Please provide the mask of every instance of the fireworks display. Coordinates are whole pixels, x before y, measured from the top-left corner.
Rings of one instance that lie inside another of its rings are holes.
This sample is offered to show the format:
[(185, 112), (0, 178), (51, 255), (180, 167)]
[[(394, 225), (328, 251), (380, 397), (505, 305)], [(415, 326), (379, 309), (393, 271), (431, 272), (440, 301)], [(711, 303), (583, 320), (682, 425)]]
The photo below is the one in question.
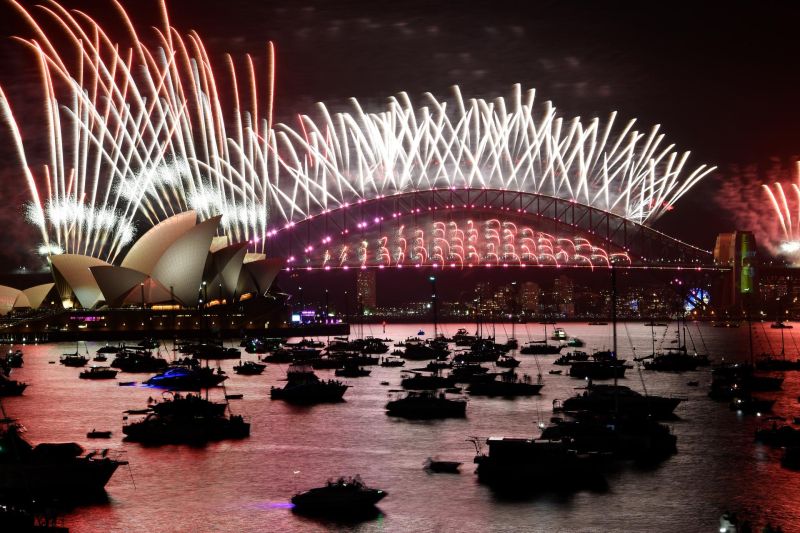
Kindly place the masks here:
[(798, 167), (797, 182), (788, 186), (786, 191), (780, 182), (776, 182), (771, 185), (763, 184), (763, 189), (773, 209), (774, 216), (781, 231), (781, 238), (777, 250), (779, 254), (788, 257), (794, 262), (800, 261), (800, 162), (796, 162)]
[[(567, 199), (610, 211), (642, 224), (654, 221), (714, 168), (687, 169), (688, 152), (678, 152), (657, 126), (646, 132), (634, 130), (634, 120), (617, 127), (615, 113), (606, 121), (562, 118), (551, 103), (535, 104), (535, 91), (515, 86), (510, 99), (464, 98), (456, 86), (453, 99), (444, 102), (430, 95), (418, 106), (404, 93), (390, 99), (383, 110), (368, 112), (353, 100), (351, 112), (332, 113), (321, 103), (313, 115), (300, 115), (296, 125), (272, 124), (274, 89), (274, 47), (267, 43), (267, 66), (258, 71), (250, 55), (238, 61), (226, 55), (225, 97), (202, 39), (195, 33), (183, 35), (169, 25), (167, 9), (162, 3), (163, 28), (156, 30), (157, 47), (145, 46), (130, 19), (118, 2), (113, 3), (128, 30), (132, 46), (123, 50), (93, 19), (50, 2), (33, 13), (12, 2), (32, 27), (36, 37), (23, 41), (40, 63), (49, 157), (41, 169), (31, 169), (8, 98), (0, 91), (0, 109), (12, 131), (32, 197), (28, 217), (42, 231), (42, 251), (88, 254), (111, 261), (146, 227), (186, 209), (195, 209), (202, 219), (221, 214), (223, 231), (234, 241), (249, 241), (262, 252), (267, 232), (357, 201), (417, 190), (453, 188), (483, 188), (531, 192)], [(473, 252), (479, 257), (542, 257), (539, 233), (530, 230), (534, 245), (515, 242), (513, 252), (506, 252), (503, 230), (495, 248)], [(65, 59), (35, 17), (56, 25), (72, 45)], [(593, 257), (592, 245), (573, 242), (563, 250), (566, 255)], [(450, 244), (438, 254), (471, 262), (468, 249), (453, 253)], [(562, 247), (557, 239), (549, 244), (556, 262)], [(408, 259), (416, 254), (413, 245), (402, 253)]]
[(445, 267), (506, 266), (581, 266), (590, 268), (614, 264), (631, 264), (627, 253), (611, 253), (582, 237), (568, 238), (558, 237), (509, 220), (493, 218), (481, 222), (470, 219), (441, 221), (429, 220), (407, 225), (400, 223), (390, 232), (373, 231), (361, 234), (361, 222), (352, 232), (345, 230), (336, 237), (326, 236), (318, 246), (309, 245), (288, 259), (290, 267), (299, 268), (310, 266), (317, 268), (390, 267), (433, 265)]
[(722, 180), (716, 200), (717, 204), (733, 218), (737, 227), (752, 230), (759, 245), (764, 247), (771, 255), (782, 258), (795, 265), (800, 265), (800, 162), (793, 162), (787, 166), (785, 161), (774, 160), (768, 167), (752, 165), (741, 168), (734, 167)]
[[(132, 46), (125, 51), (105, 33), (101, 25), (80, 11), (68, 11), (53, 1), (31, 12), (12, 0), (13, 5), (32, 27), (36, 37), (20, 41), (33, 51), (40, 66), (49, 157), (39, 174), (29, 169), (18, 126), (6, 96), (0, 92), (0, 110), (11, 128), (33, 199), (28, 209), (28, 219), (42, 229), (42, 251), (86, 254), (113, 260), (137, 235), (137, 224), (148, 226), (189, 208), (197, 210), (202, 219), (223, 213), (223, 230), (237, 241), (256, 239), (267, 230), (268, 161), (260, 157), (270, 152), (252, 145), (269, 145), (274, 75), (274, 47), (267, 45), (268, 65), (264, 72), (257, 73), (251, 56), (237, 63), (227, 55), (228, 83), (232, 109), (223, 108), (213, 66), (202, 40), (195, 32), (182, 37), (169, 23), (167, 9), (162, 2), (163, 28), (155, 30), (158, 45), (153, 51), (142, 43), (130, 18), (116, 0), (112, 3), (128, 30)], [(64, 54), (42, 27), (44, 22), (59, 29), (58, 40), (73, 44)], [(237, 67), (244, 73), (239, 83)]]

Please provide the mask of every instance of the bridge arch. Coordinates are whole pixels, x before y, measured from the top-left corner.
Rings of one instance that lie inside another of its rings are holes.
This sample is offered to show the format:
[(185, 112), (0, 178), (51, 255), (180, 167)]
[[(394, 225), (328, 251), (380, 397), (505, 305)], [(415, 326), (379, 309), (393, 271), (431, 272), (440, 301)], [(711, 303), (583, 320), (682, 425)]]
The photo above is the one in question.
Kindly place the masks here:
[[(457, 223), (498, 224), (497, 237), (483, 225), (481, 230), (494, 242), (483, 242), (483, 257), (472, 256), (466, 263), (526, 264), (539, 265), (604, 266), (610, 256), (623, 265), (698, 268), (712, 264), (711, 252), (679, 240), (654, 229), (601, 209), (570, 200), (534, 193), (497, 189), (443, 188), (407, 192), (364, 200), (342, 206), (268, 232), (266, 246), (268, 255), (287, 257), (289, 268), (348, 268), (358, 266), (396, 266), (439, 263), (443, 266), (464, 266), (465, 252), (459, 261), (453, 260), (460, 254), (444, 257), (449, 244), (435, 239), (447, 239), (439, 232), (449, 230), (457, 242), (464, 230)], [(424, 242), (416, 254), (394, 252), (389, 245), (390, 235), (408, 242), (409, 238)], [(537, 250), (525, 245), (528, 254), (512, 252), (522, 244), (507, 228), (525, 228), (529, 234), (526, 243), (536, 242)], [(429, 228), (429, 234), (397, 233), (409, 229)], [(558, 255), (555, 260), (547, 255)]]

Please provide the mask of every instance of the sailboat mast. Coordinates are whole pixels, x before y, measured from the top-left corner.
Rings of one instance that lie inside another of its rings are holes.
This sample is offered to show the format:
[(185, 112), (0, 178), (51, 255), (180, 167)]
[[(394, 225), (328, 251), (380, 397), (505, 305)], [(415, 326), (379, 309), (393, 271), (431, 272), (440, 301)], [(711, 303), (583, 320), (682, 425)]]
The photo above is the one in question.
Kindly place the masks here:
[(611, 267), (611, 289), (612, 287), (611, 300), (612, 330), (612, 342), (614, 369), (614, 411), (615, 415), (618, 414), (619, 401), (618, 394), (618, 370), (617, 363), (618, 359), (617, 354), (617, 296), (616, 271), (613, 265)]

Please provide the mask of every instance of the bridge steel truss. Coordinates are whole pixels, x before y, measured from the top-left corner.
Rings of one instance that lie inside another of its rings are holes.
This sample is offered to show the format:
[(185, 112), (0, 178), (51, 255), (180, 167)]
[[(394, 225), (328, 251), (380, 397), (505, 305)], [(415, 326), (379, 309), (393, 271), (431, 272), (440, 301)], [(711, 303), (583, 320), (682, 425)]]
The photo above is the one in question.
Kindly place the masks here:
[[(377, 232), (385, 232), (404, 224), (411, 224), (424, 217), (445, 221), (471, 213), (524, 221), (537, 231), (547, 232), (560, 237), (585, 237), (595, 245), (604, 247), (609, 253), (626, 252), (631, 260), (631, 266), (697, 268), (714, 266), (711, 252), (681, 241), (654, 229), (601, 209), (572, 201), (536, 193), (491, 189), (438, 189), (422, 190), (364, 200), (325, 211), (272, 232), (267, 243), (267, 253), (272, 256), (299, 257), (310, 247), (319, 246), (325, 239), (339, 241), (343, 239), (367, 238)], [(321, 265), (298, 263), (294, 266), (315, 268)]]

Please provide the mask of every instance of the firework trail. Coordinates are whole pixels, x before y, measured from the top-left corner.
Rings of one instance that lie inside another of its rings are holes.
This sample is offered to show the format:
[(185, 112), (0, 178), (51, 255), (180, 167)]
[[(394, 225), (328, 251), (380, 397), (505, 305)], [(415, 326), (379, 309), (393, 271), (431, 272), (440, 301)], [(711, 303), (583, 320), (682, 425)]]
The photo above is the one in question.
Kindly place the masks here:
[[(261, 178), (272, 159), (263, 145), (257, 150), (264, 160), (249, 160), (254, 144), (269, 145), (274, 89), (274, 48), (269, 44), (266, 76), (259, 76), (249, 55), (239, 69), (231, 56), (226, 56), (232, 93), (233, 109), (223, 109), (211, 61), (201, 38), (195, 33), (181, 35), (170, 24), (165, 4), (161, 2), (162, 27), (155, 30), (158, 46), (152, 50), (143, 44), (129, 16), (116, 0), (111, 2), (128, 31), (132, 45), (124, 50), (108, 36), (99, 23), (80, 11), (69, 11), (54, 1), (29, 11), (13, 0), (11, 4), (30, 25), (35, 37), (18, 40), (32, 51), (40, 68), (49, 152), (47, 163), (35, 174), (29, 166), (8, 98), (0, 91), (0, 111), (11, 128), (33, 200), (28, 208), (28, 218), (42, 230), (44, 252), (82, 253), (112, 260), (135, 237), (137, 220), (151, 225), (181, 211), (195, 208), (203, 219), (221, 213), (224, 231), (238, 241), (261, 239), (267, 227), (268, 193)], [(59, 28), (57, 37), (46, 34), (42, 29), (45, 24)], [(55, 39), (72, 43), (63, 52), (53, 44)], [(266, 81), (266, 90), (258, 91), (260, 77)], [(260, 109), (258, 98), (266, 96), (267, 104)]]
[(464, 99), (457, 86), (452, 101), (440, 101), (429, 94), (423, 106), (414, 106), (406, 93), (390, 99), (384, 111), (368, 113), (354, 99), (353, 112), (332, 114), (320, 103), (317, 120), (302, 114), (299, 128), (277, 125), (283, 148), (290, 154), (281, 158), (287, 172), (295, 177), (286, 220), (310, 215), (361, 199), (431, 188), (485, 188), (531, 192), (568, 199), (610, 211), (642, 224), (654, 220), (666, 211), (699, 180), (715, 169), (703, 165), (688, 173), (685, 169), (689, 152), (677, 152), (673, 144), (667, 144), (657, 125), (646, 134), (633, 129), (634, 120), (617, 129), (615, 113), (604, 125), (598, 118), (587, 122), (560, 117), (550, 102), (544, 103), (541, 113), (535, 111), (535, 90), (523, 91), (518, 84), (509, 100)]
[(795, 166), (797, 170), (795, 182), (787, 186), (788, 192), (784, 190), (784, 186), (779, 182), (775, 182), (771, 186), (763, 183), (762, 187), (773, 209), (773, 213), (782, 231), (778, 252), (781, 255), (794, 256), (795, 260), (800, 252), (800, 162), (796, 162)]
[[(535, 106), (535, 93), (515, 86), (510, 99), (465, 99), (456, 86), (452, 100), (441, 101), (428, 94), (422, 105), (414, 105), (405, 93), (391, 98), (384, 109), (368, 113), (354, 100), (351, 113), (332, 113), (321, 103), (314, 116), (301, 114), (296, 125), (273, 125), (275, 48), (269, 43), (267, 73), (258, 74), (250, 55), (238, 62), (226, 56), (228, 92), (223, 91), (203, 42), (196, 33), (182, 35), (170, 25), (165, 3), (161, 2), (162, 27), (155, 30), (156, 47), (146, 47), (119, 2), (112, 2), (133, 43), (127, 50), (112, 40), (97, 22), (80, 11), (68, 11), (52, 0), (31, 11), (10, 0), (34, 31), (34, 38), (18, 40), (33, 52), (40, 67), (50, 157), (40, 171), (29, 170), (17, 124), (6, 96), (0, 93), (0, 110), (11, 128), (32, 196), (28, 218), (42, 230), (44, 253), (82, 253), (111, 261), (135, 238), (138, 224), (151, 225), (185, 209), (195, 209), (203, 219), (222, 214), (222, 230), (234, 241), (249, 241), (262, 252), (267, 232), (352, 203), (414, 190), (469, 187), (524, 191), (564, 198), (613, 212), (640, 223), (653, 222), (714, 168), (687, 169), (688, 152), (678, 152), (656, 126), (646, 133), (635, 130), (633, 120), (617, 128), (615, 113), (606, 121), (562, 118), (550, 102)], [(402, 254), (444, 257), (452, 251), (441, 243), (433, 248), (408, 246)], [(59, 38), (72, 44), (61, 54), (38, 19), (59, 29)], [(506, 253), (502, 230), (492, 252), (498, 258)], [(396, 254), (388, 244), (380, 254), (384, 261)], [(365, 256), (369, 246), (360, 246), (346, 253)], [(466, 243), (462, 261), (475, 254)]]
[(345, 240), (334, 244), (329, 236), (324, 239), (321, 246), (306, 246), (300, 259), (293, 257), (289, 259), (290, 268), (318, 267), (333, 268), (427, 266), (452, 267), (533, 266), (572, 266), (593, 268), (597, 266), (608, 266), (613, 263), (631, 264), (631, 258), (624, 252), (610, 252), (582, 237), (568, 238), (559, 237), (510, 221), (493, 218), (485, 221), (464, 220), (431, 221), (411, 226), (401, 225), (389, 234), (376, 233), (370, 237), (354, 237), (358, 242)]
[(800, 162), (793, 162), (789, 167), (776, 159), (766, 169), (753, 165), (742, 167), (735, 167), (723, 177), (720, 177), (720, 185), (716, 200), (717, 204), (733, 218), (738, 228), (753, 231), (758, 243), (774, 256), (796, 257), (800, 250)]

